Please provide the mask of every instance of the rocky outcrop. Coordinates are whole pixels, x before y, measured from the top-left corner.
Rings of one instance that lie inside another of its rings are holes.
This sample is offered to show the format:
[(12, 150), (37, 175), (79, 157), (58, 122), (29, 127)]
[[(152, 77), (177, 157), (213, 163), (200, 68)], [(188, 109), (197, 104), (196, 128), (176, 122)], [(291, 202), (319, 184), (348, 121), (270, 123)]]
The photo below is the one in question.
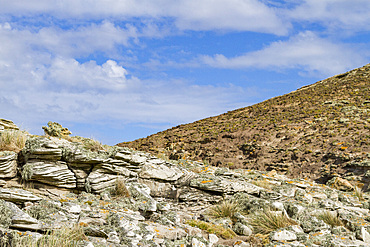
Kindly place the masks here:
[(14, 152), (6, 151), (2, 151), (4, 152), (0, 152), (0, 178), (12, 178), (16, 176), (17, 172), (17, 154)]
[(0, 131), (3, 130), (11, 129), (14, 130), (19, 130), (19, 129), (11, 120), (1, 119), (0, 117)]
[[(83, 229), (86, 246), (208, 246), (262, 246), (262, 242), (267, 246), (370, 246), (370, 196), (359, 189), (358, 185), (339, 177), (333, 178), (324, 185), (301, 179), (291, 179), (274, 171), (264, 172), (211, 167), (200, 162), (162, 160), (147, 153), (134, 151), (127, 148), (111, 147), (98, 151), (92, 151), (80, 142), (74, 142), (52, 137), (34, 137), (29, 139), (21, 153), (4, 152), (0, 168), (9, 176), (4, 178), (6, 188), (0, 188), (0, 230), (10, 235), (28, 231), (34, 234), (52, 229), (72, 228), (77, 226)], [(265, 213), (283, 218), (288, 224), (262, 231), (258, 225), (258, 219), (263, 219)], [(17, 168), (25, 186), (29, 185), (29, 189), (10, 188), (9, 178), (14, 184)], [(229, 212), (237, 208), (233, 215), (221, 215), (216, 217), (210, 211), (219, 210), (226, 205)], [(367, 163), (361, 163), (352, 166), (367, 167)], [(56, 194), (55, 187), (61, 192)]]

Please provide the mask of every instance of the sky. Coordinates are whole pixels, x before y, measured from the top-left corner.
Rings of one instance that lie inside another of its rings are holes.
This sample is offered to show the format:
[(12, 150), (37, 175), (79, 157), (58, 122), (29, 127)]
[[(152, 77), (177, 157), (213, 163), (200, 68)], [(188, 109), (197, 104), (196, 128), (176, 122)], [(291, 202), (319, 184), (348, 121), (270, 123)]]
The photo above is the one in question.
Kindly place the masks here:
[(0, 0), (0, 118), (9, 119), (32, 134), (43, 134), (42, 128), (50, 121), (57, 122), (68, 128), (75, 135), (92, 138), (111, 145), (144, 137), (175, 126), (191, 122), (257, 103), (273, 97), (285, 94), (304, 86), (367, 64), (370, 57), (370, 0), (138, 0)]

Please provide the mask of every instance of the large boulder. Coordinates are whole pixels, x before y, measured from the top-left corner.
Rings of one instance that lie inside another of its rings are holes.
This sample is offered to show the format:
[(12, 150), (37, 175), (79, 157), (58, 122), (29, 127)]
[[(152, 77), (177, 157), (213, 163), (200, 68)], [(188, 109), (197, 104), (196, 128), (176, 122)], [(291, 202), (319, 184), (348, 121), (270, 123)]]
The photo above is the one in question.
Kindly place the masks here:
[(76, 188), (76, 178), (74, 174), (68, 167), (66, 163), (62, 161), (33, 160), (29, 160), (22, 168), (22, 178), (25, 180), (33, 180), (47, 184), (53, 185), (57, 187), (70, 188)]

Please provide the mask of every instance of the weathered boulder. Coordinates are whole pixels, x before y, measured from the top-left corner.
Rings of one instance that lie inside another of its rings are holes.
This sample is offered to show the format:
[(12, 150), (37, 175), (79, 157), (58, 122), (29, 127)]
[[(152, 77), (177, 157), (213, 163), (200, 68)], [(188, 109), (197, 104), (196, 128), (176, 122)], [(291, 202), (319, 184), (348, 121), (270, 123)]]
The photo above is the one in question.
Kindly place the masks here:
[(28, 191), (22, 189), (12, 188), (0, 188), (0, 199), (4, 199), (3, 200), (12, 202), (17, 203), (22, 203), (30, 201), (38, 201), (42, 199), (42, 198), (39, 197)]
[(109, 190), (107, 191), (114, 189), (116, 185), (118, 177), (117, 175), (109, 174), (103, 172), (102, 173), (100, 169), (97, 169), (92, 171), (86, 179), (85, 187), (87, 192), (99, 193)]
[(58, 187), (69, 188), (76, 188), (76, 178), (73, 172), (69, 168), (66, 163), (62, 161), (58, 161), (36, 160), (29, 160), (22, 168), (22, 178), (25, 180), (33, 180), (47, 184), (53, 185)]
[(183, 176), (183, 172), (178, 168), (174, 166), (170, 166), (170, 164), (166, 164), (161, 160), (157, 159), (155, 160), (150, 160), (143, 165), (139, 174), (140, 179), (141, 178), (150, 179), (157, 179), (167, 181), (175, 181), (179, 179), (179, 178)]
[(13, 216), (11, 218), (11, 223), (10, 227), (18, 229), (27, 230), (39, 230), (43, 229), (42, 224), (40, 224), (38, 220), (30, 216), (17, 207), (18, 206), (11, 202), (5, 202), (5, 205), (13, 212)]
[(0, 178), (12, 178), (16, 176), (17, 172), (17, 154), (14, 152), (2, 151), (4, 152), (0, 152)]
[(154, 200), (150, 195), (150, 189), (147, 185), (135, 182), (131, 183), (127, 183), (126, 185), (129, 190), (132, 197), (137, 201), (138, 205), (139, 208), (144, 211), (155, 212), (157, 209), (157, 201)]
[(48, 126), (43, 126), (42, 128), (47, 135), (55, 137), (61, 137), (68, 136), (72, 134), (73, 133), (69, 131), (68, 128), (64, 128), (58, 123), (49, 121), (48, 124)]
[(0, 120), (0, 130), (3, 129), (8, 129), (19, 130), (19, 129), (11, 120), (1, 119)]

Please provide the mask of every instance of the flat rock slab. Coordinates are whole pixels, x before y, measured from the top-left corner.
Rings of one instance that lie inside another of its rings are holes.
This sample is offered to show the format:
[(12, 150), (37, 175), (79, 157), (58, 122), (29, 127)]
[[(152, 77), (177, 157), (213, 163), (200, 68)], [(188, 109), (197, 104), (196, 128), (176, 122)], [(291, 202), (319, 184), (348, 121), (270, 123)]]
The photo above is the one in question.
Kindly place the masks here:
[(200, 177), (195, 179), (194, 179), (190, 182), (190, 186), (196, 188), (203, 190), (224, 193), (229, 193), (231, 194), (239, 192), (243, 192), (256, 195), (257, 194), (264, 189), (253, 184), (241, 180), (237, 180), (215, 177), (211, 177), (203, 178), (205, 177)]
[(21, 203), (29, 201), (38, 201), (42, 199), (42, 198), (35, 195), (28, 191), (22, 189), (12, 188), (0, 188), (0, 199), (4, 199), (3, 200), (17, 203)]
[(151, 179), (157, 179), (167, 181), (175, 181), (179, 179), (179, 178), (183, 176), (183, 172), (178, 168), (174, 166), (170, 167), (165, 165), (166, 164), (157, 164), (149, 162), (143, 166), (139, 175), (140, 178)]

